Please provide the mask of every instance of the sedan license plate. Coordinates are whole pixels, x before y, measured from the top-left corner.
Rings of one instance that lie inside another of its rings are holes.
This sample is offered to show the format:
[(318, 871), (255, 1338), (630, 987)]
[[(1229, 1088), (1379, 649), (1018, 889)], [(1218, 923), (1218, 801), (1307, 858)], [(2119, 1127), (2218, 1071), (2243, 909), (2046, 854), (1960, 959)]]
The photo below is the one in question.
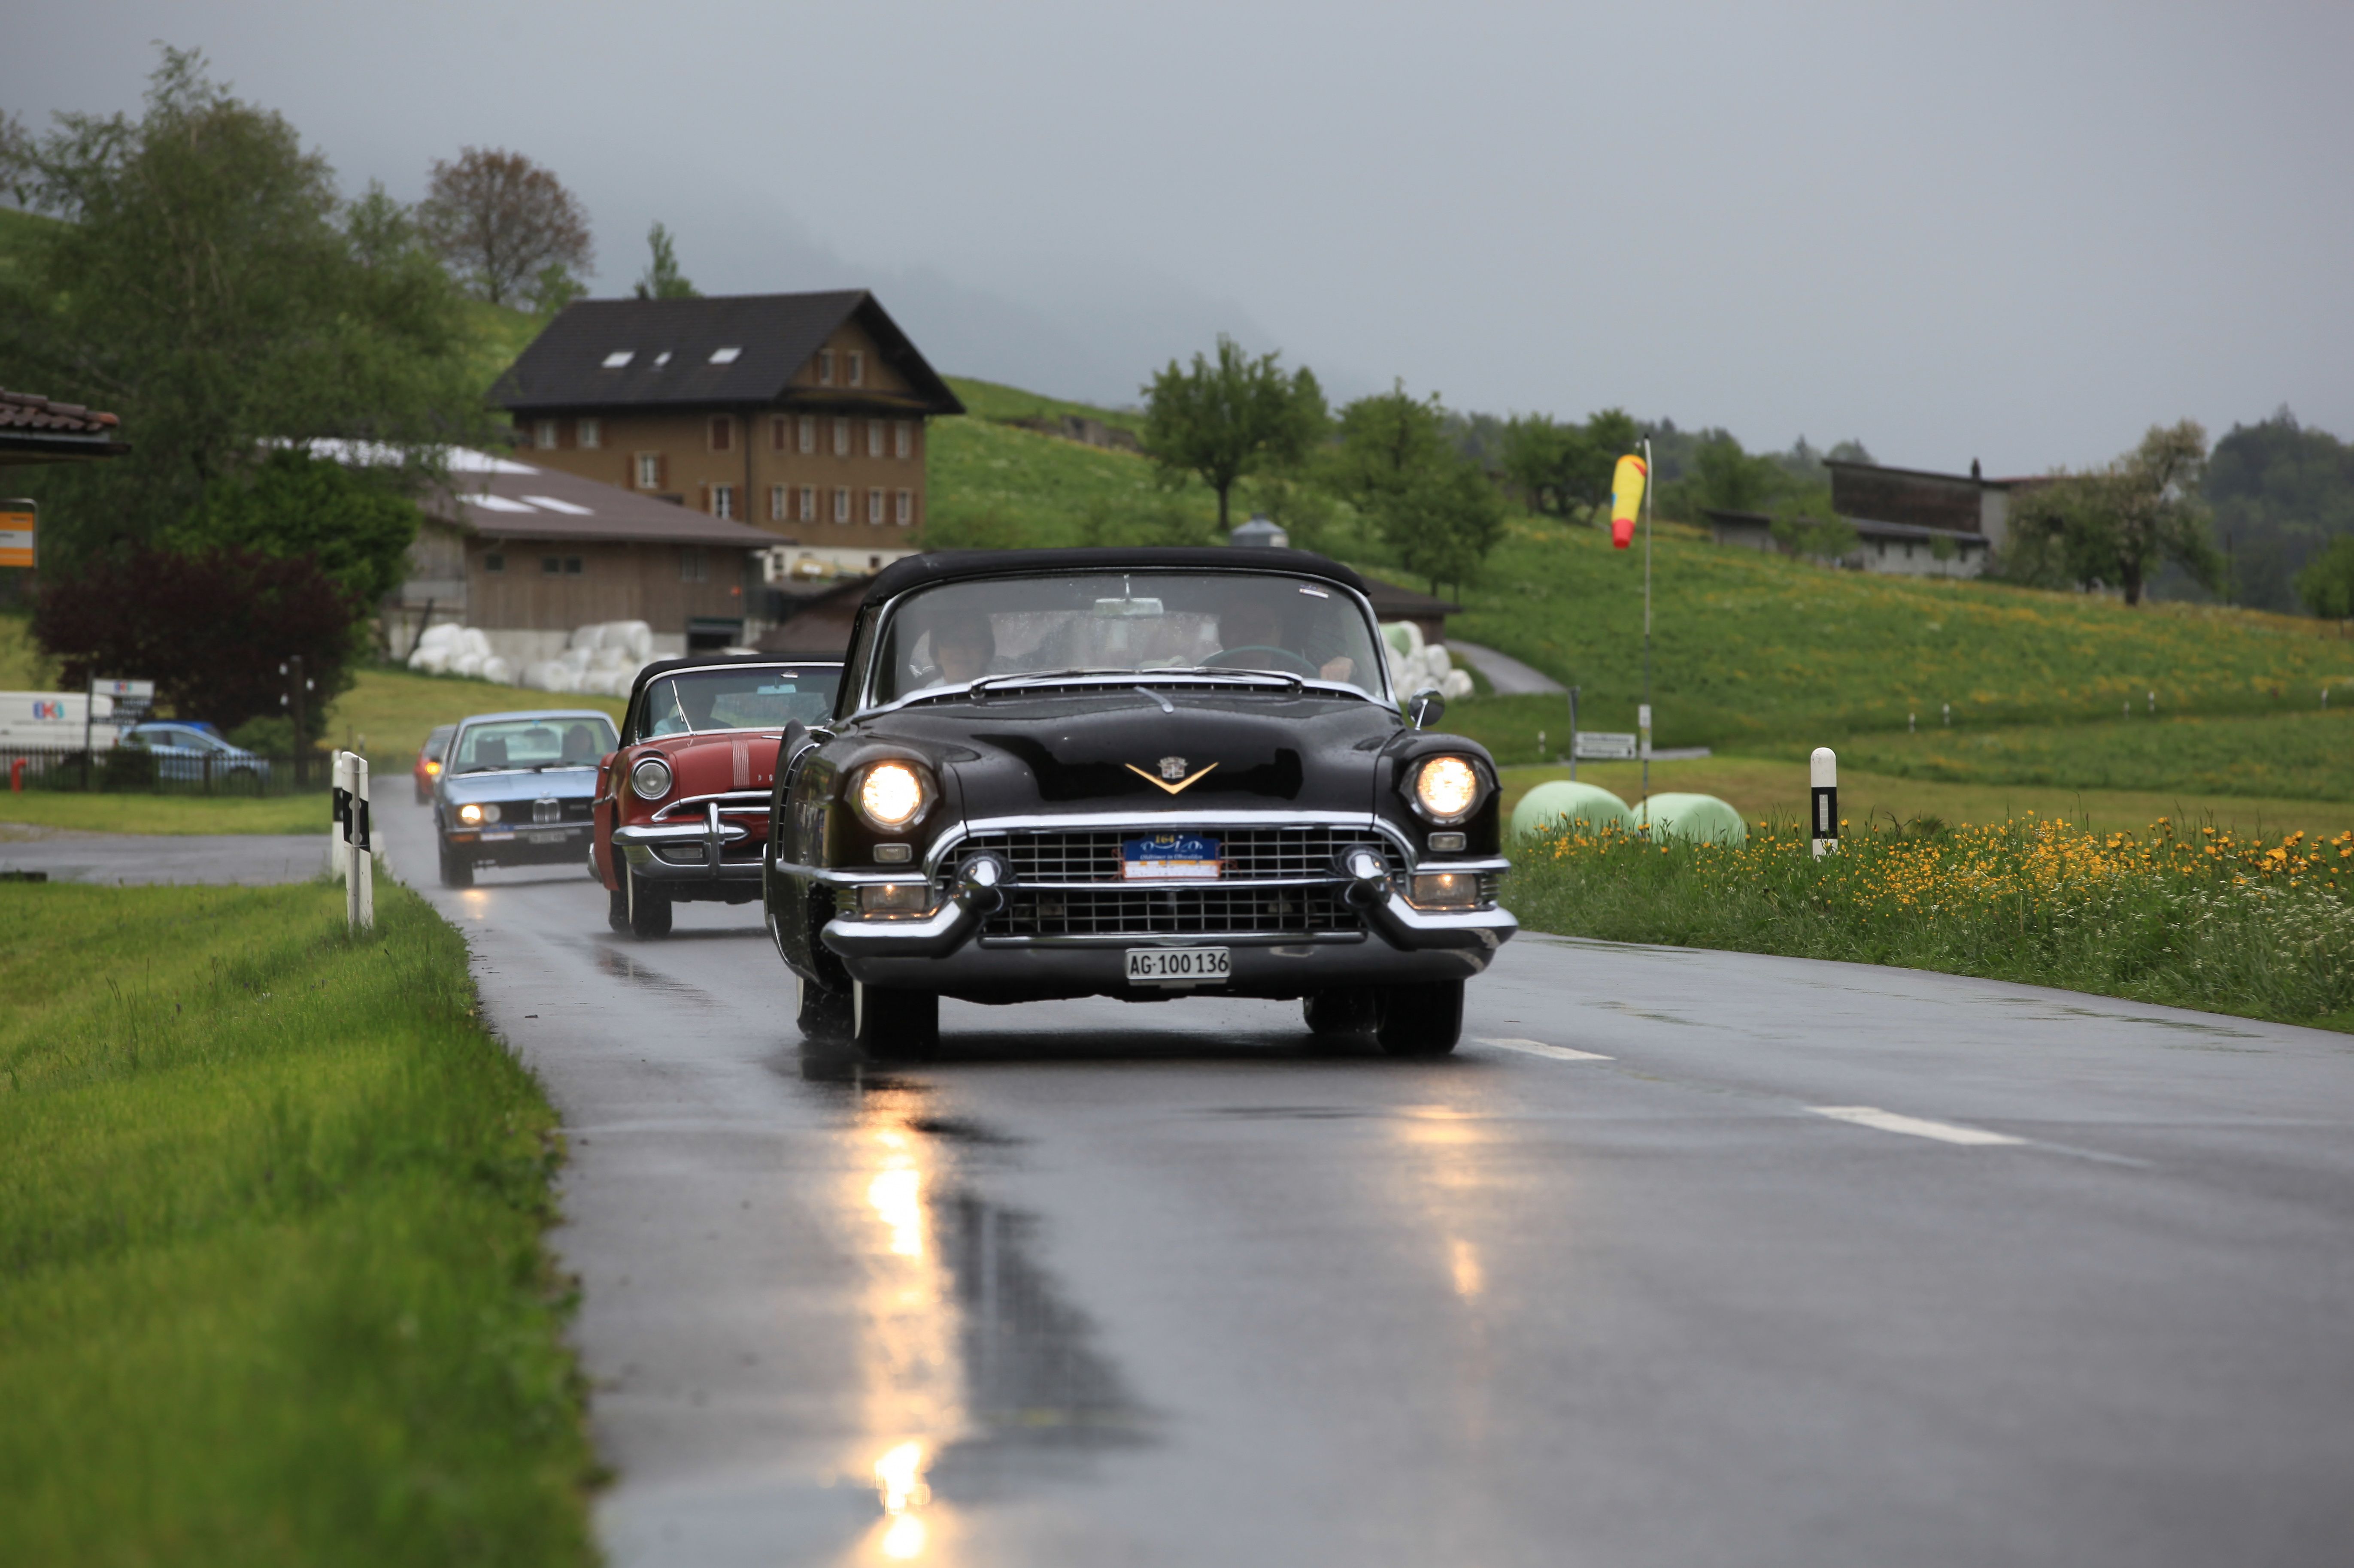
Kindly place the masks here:
[(486, 826), (482, 831), (480, 836), (483, 842), (511, 841), (515, 835), (515, 830), (510, 826)]
[(559, 830), (550, 831), (544, 830), (525, 832), (524, 837), (526, 842), (540, 844), (561, 843), (572, 835), (569, 830)]
[(1231, 974), (1229, 948), (1139, 948), (1127, 949), (1125, 972), (1130, 983), (1195, 983), (1223, 981)]
[(1123, 841), (1121, 868), (1123, 880), (1216, 880), (1222, 876), (1221, 843), (1217, 839), (1190, 832), (1172, 832)]

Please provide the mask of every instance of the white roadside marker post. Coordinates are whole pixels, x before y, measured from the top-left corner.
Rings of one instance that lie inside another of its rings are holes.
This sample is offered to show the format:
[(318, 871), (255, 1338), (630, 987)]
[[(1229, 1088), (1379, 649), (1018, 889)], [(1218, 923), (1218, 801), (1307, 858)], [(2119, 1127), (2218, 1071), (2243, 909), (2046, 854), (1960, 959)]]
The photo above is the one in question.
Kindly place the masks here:
[(1837, 756), (1831, 747), (1817, 747), (1810, 757), (1811, 813), (1810, 837), (1813, 857), (1819, 860), (1838, 848), (1840, 822), (1837, 797)]
[(339, 882), (347, 881), (349, 869), (347, 854), (351, 779), (346, 754), (339, 750), (333, 754), (331, 765), (331, 821), (328, 838), (328, 872)]
[(355, 754), (352, 759), (355, 776), (354, 802), (355, 828), (352, 849), (354, 876), (352, 904), (357, 927), (364, 931), (374, 929), (373, 870), (370, 770), (366, 759)]

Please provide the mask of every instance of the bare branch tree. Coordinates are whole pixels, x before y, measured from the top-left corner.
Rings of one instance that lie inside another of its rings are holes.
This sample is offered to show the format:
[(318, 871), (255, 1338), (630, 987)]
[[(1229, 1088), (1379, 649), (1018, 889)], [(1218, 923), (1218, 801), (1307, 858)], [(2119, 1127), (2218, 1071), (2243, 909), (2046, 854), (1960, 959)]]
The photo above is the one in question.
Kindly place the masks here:
[(477, 296), (495, 304), (506, 304), (527, 293), (547, 294), (542, 275), (551, 265), (577, 274), (592, 265), (593, 249), (586, 211), (555, 175), (515, 152), (467, 147), (456, 162), (436, 161), (427, 198), (419, 208), (419, 226), (429, 243)]

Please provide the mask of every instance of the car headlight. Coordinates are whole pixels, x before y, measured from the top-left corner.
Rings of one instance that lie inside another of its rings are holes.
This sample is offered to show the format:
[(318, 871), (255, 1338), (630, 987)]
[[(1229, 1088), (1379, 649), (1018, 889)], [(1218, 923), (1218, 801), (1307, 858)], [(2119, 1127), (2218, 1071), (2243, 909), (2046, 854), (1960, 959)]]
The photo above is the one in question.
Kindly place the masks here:
[(641, 800), (658, 800), (670, 792), (673, 780), (672, 771), (666, 761), (659, 756), (646, 756), (633, 765), (630, 774), (632, 789)]
[(464, 826), (478, 826), (487, 822), (494, 822), (500, 820), (502, 809), (495, 803), (467, 803), (459, 807), (457, 813), (458, 821)]
[(1482, 788), (1478, 771), (1468, 759), (1455, 756), (1438, 756), (1421, 763), (1414, 783), (1414, 799), (1420, 810), (1433, 821), (1450, 822), (1465, 819), (1479, 802)]
[(885, 832), (902, 831), (920, 818), (931, 800), (931, 789), (924, 774), (915, 765), (896, 761), (882, 761), (864, 768), (853, 795), (859, 812), (872, 826)]

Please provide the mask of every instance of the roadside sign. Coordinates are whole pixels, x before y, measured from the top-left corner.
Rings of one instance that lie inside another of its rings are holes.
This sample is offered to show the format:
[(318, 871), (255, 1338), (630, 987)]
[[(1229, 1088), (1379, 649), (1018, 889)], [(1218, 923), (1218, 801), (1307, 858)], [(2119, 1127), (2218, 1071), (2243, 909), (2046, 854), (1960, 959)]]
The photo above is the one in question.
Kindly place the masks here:
[(37, 565), (37, 503), (30, 500), (0, 500), (0, 567), (34, 568)]
[(1580, 731), (1575, 736), (1574, 755), (1583, 760), (1635, 760), (1638, 758), (1638, 735), (1629, 733)]
[(119, 724), (136, 723), (143, 719), (153, 705), (155, 683), (150, 679), (115, 679), (100, 678), (91, 680), (89, 694), (92, 697), (91, 711), (96, 712), (96, 698), (111, 698), (112, 711)]

